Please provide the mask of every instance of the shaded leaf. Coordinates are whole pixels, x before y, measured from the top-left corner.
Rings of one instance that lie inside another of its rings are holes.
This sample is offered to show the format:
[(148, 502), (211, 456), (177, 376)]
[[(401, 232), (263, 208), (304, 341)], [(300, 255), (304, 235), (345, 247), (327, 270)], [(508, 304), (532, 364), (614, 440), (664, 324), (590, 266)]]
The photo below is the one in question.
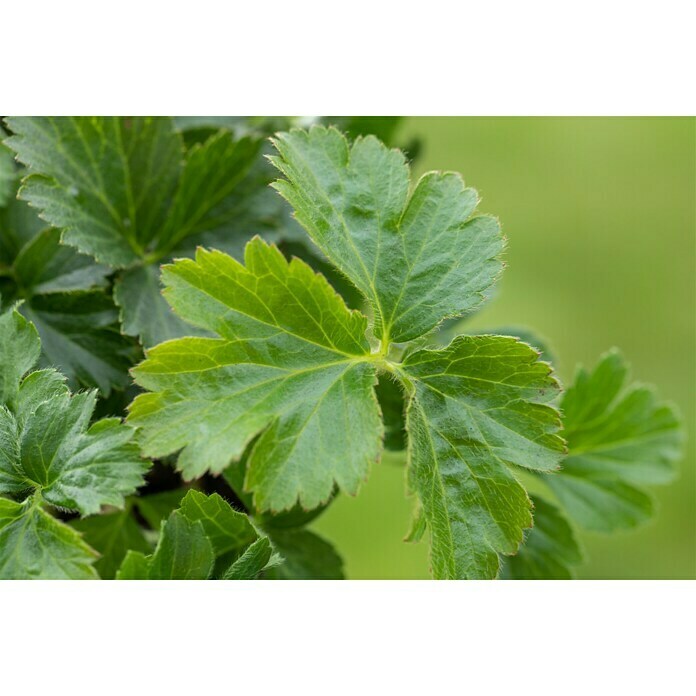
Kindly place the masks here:
[(581, 551), (571, 526), (558, 508), (535, 495), (532, 499), (534, 507), (534, 527), (525, 534), (525, 541), (516, 555), (503, 559), (503, 570), (501, 576), (506, 579), (555, 580), (573, 579), (573, 567), (582, 561)]
[(265, 572), (266, 577), (274, 579), (344, 579), (343, 561), (330, 544), (319, 536), (308, 530), (282, 530), (278, 529), (270, 533), (273, 545), (283, 558), (283, 562)]
[(129, 550), (138, 551), (142, 553), (149, 553), (151, 549), (139, 526), (133, 517), (129, 508), (114, 513), (89, 517), (71, 522), (71, 526), (80, 532), (87, 543), (101, 555), (94, 566), (102, 579), (113, 579)]

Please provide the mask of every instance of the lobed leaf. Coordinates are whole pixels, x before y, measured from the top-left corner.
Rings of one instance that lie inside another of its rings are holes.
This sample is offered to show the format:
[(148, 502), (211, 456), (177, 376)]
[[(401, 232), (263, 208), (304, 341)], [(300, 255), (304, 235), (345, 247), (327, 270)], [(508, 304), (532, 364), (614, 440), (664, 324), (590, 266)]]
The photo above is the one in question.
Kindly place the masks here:
[(628, 386), (628, 367), (622, 356), (615, 350), (604, 355), (591, 373), (580, 367), (571, 387), (564, 394), (561, 404), (564, 415), (564, 434), (568, 441), (569, 452), (560, 473), (544, 478), (572, 519), (587, 529), (605, 532), (634, 527), (648, 520), (654, 512), (653, 499), (643, 488), (643, 484), (665, 484), (674, 478), (676, 461), (680, 458), (683, 438), (679, 416), (671, 405), (659, 402), (652, 388), (636, 384)]
[(159, 457), (183, 449), (177, 464), (186, 479), (197, 477), (206, 471), (219, 472), (241, 456), (247, 444), (260, 433), (249, 457), (246, 486), (254, 492), (257, 509), (278, 511), (292, 508), (298, 500), (306, 508), (314, 508), (332, 496), (334, 485), (354, 493), (380, 451), (381, 426), (373, 389), (375, 370), (366, 360), (370, 351), (364, 335), (366, 324), (364, 317), (348, 310), (326, 281), (298, 259), (287, 262), (277, 250), (256, 238), (246, 246), (246, 266), (219, 252), (199, 251), (195, 261), (183, 260), (164, 270), (167, 299), (182, 317), (217, 334), (219, 338), (183, 338), (163, 344), (148, 352), (147, 360), (133, 371), (137, 383), (154, 393), (138, 396), (132, 406), (128, 421), (142, 428), (141, 442), (145, 451)]
[(537, 361), (537, 353), (527, 345), (509, 337), (493, 336), (461, 336), (442, 350), (420, 350), (407, 356), (403, 364), (404, 374), (414, 383), (407, 414), (407, 430), (409, 434), (409, 485), (418, 497), (431, 537), (431, 562), (434, 575), (439, 578), (476, 578), (495, 577), (499, 569), (498, 554), (514, 554), (523, 538), (523, 529), (532, 525), (530, 500), (509, 465), (514, 465), (537, 471), (555, 471), (564, 452), (564, 442), (558, 434), (560, 419), (557, 411), (548, 405), (560, 390), (548, 364)]
[(389, 150), (373, 136), (357, 139), (352, 147), (336, 129), (314, 126), (308, 131), (295, 130), (277, 135), (273, 142), (279, 154), (269, 159), (287, 177), (273, 185), (293, 207), (296, 217), (320, 249), (352, 282), (370, 302), (374, 315), (374, 334), (384, 342), (407, 342), (432, 330), (446, 317), (467, 314), (481, 303), (488, 288), (494, 283), (502, 268), (499, 258), (503, 248), (503, 240), (498, 222), (494, 218), (474, 215), (478, 200), (476, 191), (466, 188), (459, 174), (431, 172), (422, 177), (410, 194), (409, 169), (403, 154), (397, 150)]
[(22, 504), (0, 497), (0, 579), (94, 579), (98, 577), (93, 565), (99, 555), (86, 544), (76, 531), (58, 521), (36, 504), (35, 500), (29, 499)]
[(504, 559), (502, 577), (506, 579), (549, 580), (565, 580), (574, 578), (573, 567), (581, 562), (582, 554), (574, 533), (569, 523), (558, 508), (537, 495), (532, 498), (534, 509), (534, 526), (526, 535), (525, 541), (516, 555)]

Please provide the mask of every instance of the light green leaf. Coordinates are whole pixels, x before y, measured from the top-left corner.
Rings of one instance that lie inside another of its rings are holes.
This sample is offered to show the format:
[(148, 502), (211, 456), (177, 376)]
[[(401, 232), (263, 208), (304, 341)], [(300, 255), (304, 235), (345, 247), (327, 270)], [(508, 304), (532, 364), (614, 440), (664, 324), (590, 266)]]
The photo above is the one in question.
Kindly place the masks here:
[(149, 559), (141, 552), (129, 550), (116, 574), (116, 580), (149, 580)]
[(194, 580), (206, 580), (212, 573), (215, 557), (212, 545), (206, 536), (202, 522), (190, 522), (181, 513), (174, 511), (163, 525), (156, 551), (149, 560), (148, 579), (162, 580), (169, 579)]
[(98, 554), (85, 543), (77, 532), (54, 518), (35, 504), (35, 500), (29, 499), (21, 504), (0, 497), (0, 579), (94, 579), (98, 577), (93, 565)]
[(582, 554), (574, 533), (570, 525), (558, 508), (537, 496), (532, 497), (534, 508), (534, 527), (525, 534), (525, 541), (516, 555), (503, 559), (502, 577), (506, 579), (555, 580), (573, 579), (573, 567), (582, 561)]
[(409, 486), (418, 496), (430, 532), (432, 570), (436, 578), (478, 578), (495, 577), (499, 566), (498, 553), (513, 554), (523, 539), (523, 530), (532, 523), (530, 500), (509, 465), (515, 465), (532, 470), (547, 471), (556, 469), (564, 451), (564, 443), (557, 433), (560, 427), (560, 416), (548, 403), (559, 391), (548, 364), (538, 362), (535, 350), (513, 338), (492, 336), (462, 336), (442, 350), (420, 350), (405, 358), (402, 370), (413, 383), (407, 415), (407, 430), (409, 434)]
[(258, 535), (256, 531), (245, 514), (236, 511), (218, 494), (207, 495), (191, 489), (182, 500), (180, 512), (187, 519), (192, 522), (200, 521), (208, 538), (212, 545), (216, 556), (220, 556), (233, 550), (247, 545), (257, 539)]
[(137, 383), (153, 392), (135, 398), (128, 421), (142, 428), (140, 441), (145, 451), (158, 457), (183, 449), (177, 464), (186, 479), (198, 477), (206, 471), (219, 472), (241, 456), (247, 444), (260, 433), (249, 458), (246, 486), (254, 492), (257, 509), (278, 511), (292, 508), (298, 500), (308, 510), (329, 499), (335, 486), (354, 494), (380, 452), (381, 424), (373, 389), (375, 373), (365, 336), (366, 318), (348, 310), (326, 281), (298, 259), (288, 263), (277, 250), (256, 238), (246, 246), (246, 267), (220, 252), (199, 251), (195, 261), (183, 260), (163, 270), (167, 299), (182, 318), (217, 334), (220, 338), (185, 338), (168, 342), (149, 351), (146, 361), (134, 370)]
[(265, 577), (273, 579), (344, 579), (343, 561), (330, 544), (319, 536), (308, 530), (285, 530), (277, 529), (270, 532), (273, 545), (283, 558), (283, 562), (265, 572)]
[(458, 174), (432, 172), (423, 176), (410, 194), (409, 169), (403, 154), (397, 150), (389, 150), (374, 137), (358, 138), (351, 148), (338, 130), (316, 126), (307, 131), (296, 130), (278, 135), (274, 142), (279, 154), (270, 160), (288, 179), (276, 182), (275, 187), (294, 207), (296, 217), (325, 255), (360, 289), (371, 304), (375, 317), (374, 334), (383, 341), (404, 342), (419, 337), (436, 327), (444, 318), (469, 313), (481, 303), (485, 291), (494, 283), (502, 268), (499, 257), (504, 246), (498, 222), (494, 218), (474, 215), (478, 200), (476, 192), (466, 187)]
[(72, 527), (82, 533), (84, 540), (101, 555), (95, 565), (101, 579), (113, 579), (129, 550), (149, 553), (151, 549), (143, 534), (141, 529), (133, 517), (129, 508), (110, 514), (93, 516), (85, 519), (81, 519), (71, 522)]
[(272, 553), (272, 548), (270, 543), (268, 537), (260, 537), (256, 541), (246, 548), (242, 555), (232, 563), (223, 575), (223, 579), (228, 580), (252, 580), (257, 578), (270, 561)]
[(579, 368), (573, 384), (564, 395), (561, 405), (564, 416), (564, 435), (568, 441), (569, 453), (560, 473), (544, 478), (572, 519), (587, 529), (605, 532), (634, 527), (648, 520), (653, 515), (654, 505), (651, 497), (641, 486), (647, 484), (664, 484), (673, 479), (677, 462), (681, 455), (683, 433), (679, 417), (672, 406), (659, 402), (653, 389), (639, 384), (627, 385), (628, 367), (622, 356), (615, 350), (603, 356), (592, 372)]

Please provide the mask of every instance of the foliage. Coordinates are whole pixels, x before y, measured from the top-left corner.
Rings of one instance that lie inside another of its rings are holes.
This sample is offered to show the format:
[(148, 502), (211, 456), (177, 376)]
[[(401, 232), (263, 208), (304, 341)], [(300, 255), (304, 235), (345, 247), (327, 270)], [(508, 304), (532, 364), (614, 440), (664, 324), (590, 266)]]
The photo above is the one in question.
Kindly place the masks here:
[(655, 512), (645, 485), (671, 481), (681, 446), (681, 427), (676, 413), (644, 386), (626, 387), (627, 365), (616, 351), (605, 355), (592, 373), (581, 370), (565, 393), (552, 370), (550, 351), (531, 333), (513, 328), (474, 334), (463, 322), (491, 298), (503, 267), (504, 240), (497, 219), (477, 212), (478, 196), (456, 173), (429, 173), (412, 183), (407, 155), (390, 147), (398, 135), (398, 119), (327, 118), (305, 130), (292, 128), (292, 119), (196, 118), (46, 118), (7, 118), (8, 136), (0, 147), (0, 291), (7, 309), (0, 319), (0, 576), (142, 579), (334, 579), (343, 577), (343, 562), (331, 544), (311, 531), (311, 523), (339, 495), (356, 494), (385, 449), (405, 452), (407, 489), (416, 506), (409, 542), (429, 536), (435, 578), (570, 578), (582, 557), (572, 525), (608, 532), (641, 524)]

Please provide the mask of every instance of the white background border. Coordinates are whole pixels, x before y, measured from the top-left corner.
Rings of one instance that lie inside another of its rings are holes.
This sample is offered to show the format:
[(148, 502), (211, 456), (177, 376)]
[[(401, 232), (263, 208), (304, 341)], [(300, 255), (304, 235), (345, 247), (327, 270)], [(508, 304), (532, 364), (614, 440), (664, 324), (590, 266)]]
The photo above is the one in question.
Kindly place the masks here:
[[(7, 114), (315, 114), (322, 113), (442, 115), (529, 114), (695, 114), (693, 23), (686, 2), (537, 2), (428, 2), (361, 0), (339, 3), (297, 1), (248, 3), (197, 1), (44, 2), (35, 0), (2, 7), (0, 112)], [(7, 583), (0, 585), (2, 694), (202, 694), (206, 693), (343, 694), (587, 694), (694, 694), (694, 628), (696, 624), (696, 584), (692, 582), (464, 583), (404, 582), (305, 583)]]

